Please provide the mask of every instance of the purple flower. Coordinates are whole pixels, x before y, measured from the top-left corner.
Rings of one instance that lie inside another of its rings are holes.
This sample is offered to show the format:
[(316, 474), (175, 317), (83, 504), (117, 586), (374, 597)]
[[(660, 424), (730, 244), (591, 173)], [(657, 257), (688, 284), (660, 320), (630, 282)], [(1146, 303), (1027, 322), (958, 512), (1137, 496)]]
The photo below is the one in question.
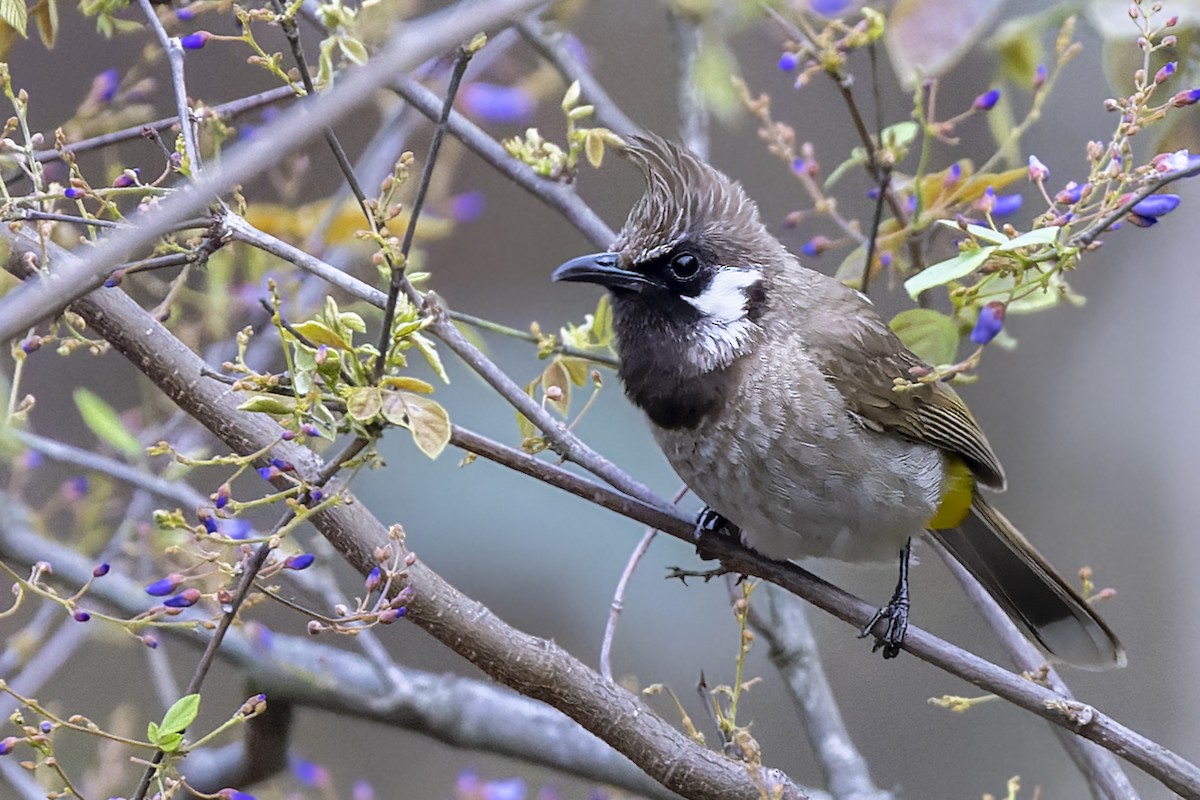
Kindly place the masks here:
[(94, 578), (98, 578), (103, 577), (109, 573), (111, 568), (109, 562), (102, 562), (95, 566), (92, 574)]
[(1183, 107), (1192, 105), (1200, 101), (1200, 88), (1192, 88), (1194, 89), (1180, 91), (1172, 98), (1171, 103), (1174, 107)]
[(41, 345), (41, 336), (33, 335), (22, 340), (20, 343), (21, 350), (26, 354), (30, 354), (40, 349)]
[(106, 288), (112, 288), (119, 285), (122, 281), (124, 276), (124, 270), (116, 270), (104, 281), (103, 286)]
[(100, 100), (106, 103), (110, 102), (115, 98), (120, 82), (120, 73), (114, 67), (97, 74), (93, 80), (93, 91)]
[(40, 731), (44, 734), (49, 734), (53, 729), (53, 724), (49, 720), (45, 720), (40, 723), (39, 727)]
[(482, 788), (482, 800), (523, 800), (526, 793), (526, 785), (523, 779), (516, 777), (512, 778), (485, 782)]
[(146, 634), (141, 637), (143, 644), (152, 649), (157, 649), (159, 643), (157, 638), (151, 634)]
[(87, 494), (89, 487), (89, 482), (86, 476), (74, 476), (66, 482), (63, 487), (63, 491), (67, 498), (73, 500), (82, 498)]
[(1134, 204), (1131, 209), (1132, 213), (1142, 217), (1156, 219), (1174, 210), (1180, 204), (1180, 196), (1173, 194), (1161, 193), (1163, 194), (1153, 194)]
[(221, 509), (226, 507), (231, 498), (231, 488), (227, 481), (219, 487), (215, 495), (214, 504), (217, 509)]
[(825, 236), (817, 235), (801, 246), (801, 251), (805, 256), (814, 257), (818, 256), (827, 250), (832, 242)]
[(270, 464), (281, 472), (290, 472), (295, 470), (295, 467), (289, 462), (283, 459), (277, 458), (273, 458)]
[(295, 431), (287, 430), (283, 430), (280, 435), (280, 439), (283, 441), (290, 441), (294, 439), (296, 435)]
[(784, 51), (781, 55), (778, 61), (778, 67), (781, 71), (788, 72), (795, 70), (798, 65), (798, 55), (790, 51)]
[(996, 196), (992, 210), (992, 216), (1003, 217), (1015, 213), (1021, 206), (1023, 202), (1023, 197), (1018, 194)]
[(535, 99), (526, 89), (483, 82), (474, 82), (464, 87), (460, 94), (462, 104), (469, 114), (487, 122), (502, 124), (517, 124), (527, 122), (533, 115), (537, 106)]
[(1001, 93), (999, 89), (992, 89), (976, 97), (973, 103), (973, 108), (977, 110), (988, 111), (994, 108), (1000, 97)]
[(382, 579), (382, 574), (380, 569), (377, 565), (370, 572), (365, 581), (365, 586), (367, 591), (370, 592), (377, 588), (380, 584)]
[(164, 605), (170, 608), (186, 608), (191, 606), (198, 602), (201, 596), (201, 590), (194, 588), (189, 588), (178, 594), (174, 595), (163, 602)]
[(972, 342), (979, 345), (985, 345), (994, 339), (1002, 329), (1006, 312), (1006, 306), (1002, 303), (995, 300), (986, 304), (980, 311), (979, 316), (970, 336)]
[(1156, 72), (1154, 80), (1156, 84), (1160, 84), (1164, 82), (1173, 75), (1177, 67), (1177, 62), (1172, 62), (1167, 63)]
[(180, 39), (181, 46), (185, 49), (192, 50), (197, 50), (203, 48), (211, 35), (208, 31), (198, 31), (185, 36)]
[(312, 503), (320, 503), (324, 498), (324, 494), (323, 490), (319, 488), (314, 488), (309, 491), (309, 498)]
[(10, 754), (14, 749), (19, 740), (14, 736), (9, 736), (0, 741), (0, 756), (4, 756)]
[(314, 563), (316, 557), (311, 553), (302, 553), (290, 556), (285, 560), (284, 567), (289, 569), (298, 570), (302, 570), (306, 569)]
[(293, 766), (292, 771), (297, 780), (303, 785), (310, 788), (318, 788), (329, 784), (329, 772), (322, 766), (312, 761), (300, 759)]
[(1082, 186), (1071, 180), (1066, 187), (1055, 196), (1055, 200), (1060, 203), (1071, 205), (1078, 203), (1081, 198), (1086, 185)]
[(832, 17), (842, 13), (848, 9), (850, 5), (849, 0), (809, 0), (809, 7), (815, 13), (828, 17)]
[(144, 591), (153, 596), (164, 596), (172, 593), (184, 580), (183, 574), (173, 573), (165, 577), (146, 586)]
[(269, 481), (276, 477), (281, 473), (273, 466), (267, 466), (265, 467), (260, 467), (256, 470), (260, 477)]
[(1036, 90), (1041, 88), (1045, 83), (1048, 76), (1048, 72), (1047, 68), (1043, 63), (1037, 66), (1033, 82), (1033, 88)]
[(1042, 181), (1049, 176), (1050, 171), (1046, 165), (1038, 159), (1036, 155), (1030, 155), (1028, 159), (1028, 175), (1031, 182), (1037, 183)]
[(180, 8), (176, 13), (177, 19), (181, 21), (191, 21), (195, 16), (195, 12), (189, 8)]
[(83, 190), (75, 187), (69, 187), (64, 190), (64, 197), (74, 200), (83, 196), (84, 194)]
[(800, 156), (793, 159), (791, 166), (793, 171), (798, 174), (804, 174), (808, 168), (806, 160)]
[(320, 435), (318, 428), (314, 425), (310, 423), (303, 423), (301, 426), (301, 432), (305, 435), (311, 437), (315, 437)]
[(482, 787), (482, 783), (477, 772), (469, 767), (458, 774), (455, 784), (455, 793), (457, 797), (463, 799), (477, 797)]
[(226, 788), (221, 790), (217, 795), (224, 800), (256, 800), (254, 795), (238, 790), (230, 788)]
[(140, 179), (140, 168), (135, 168), (131, 169), (126, 169), (110, 184), (114, 188), (128, 188), (138, 183)]
[(450, 202), (450, 217), (459, 222), (469, 222), (478, 219), (482, 214), (486, 205), (485, 195), (479, 191), (472, 191), (455, 195)]
[(365, 779), (357, 779), (352, 786), (352, 800), (375, 800), (376, 794), (370, 782)]
[(40, 452), (33, 450), (25, 450), (20, 457), (20, 466), (25, 469), (30, 470), (40, 467), (44, 462), (44, 457)]
[(251, 537), (254, 533), (253, 527), (249, 521), (243, 518), (238, 517), (233, 519), (221, 520), (219, 526), (220, 533), (228, 538), (235, 540), (243, 540)]
[(78, 622), (86, 622), (91, 619), (91, 615), (87, 611), (81, 610), (76, 610), (73, 614), (73, 619)]
[(197, 514), (207, 533), (212, 534), (218, 534), (218, 521), (209, 513), (205, 510)]
[(962, 165), (958, 162), (954, 162), (947, 171), (943, 182), (945, 187), (949, 187), (954, 185), (961, 179), (962, 173)]

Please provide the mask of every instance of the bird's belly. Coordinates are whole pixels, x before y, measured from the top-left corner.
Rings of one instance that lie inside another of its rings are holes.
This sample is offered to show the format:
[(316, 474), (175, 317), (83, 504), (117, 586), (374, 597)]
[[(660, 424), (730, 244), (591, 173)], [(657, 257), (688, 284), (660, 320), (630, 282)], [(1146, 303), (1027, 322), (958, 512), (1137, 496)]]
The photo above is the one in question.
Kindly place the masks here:
[(745, 417), (726, 423), (707, 424), (689, 431), (655, 429), (656, 439), (680, 477), (701, 500), (742, 529), (745, 544), (775, 559), (826, 557), (849, 561), (880, 561), (893, 559), (908, 537), (919, 535), (937, 507), (945, 470), (944, 454), (936, 448), (864, 429), (848, 417), (834, 418), (775, 432), (771, 426), (749, 424)]

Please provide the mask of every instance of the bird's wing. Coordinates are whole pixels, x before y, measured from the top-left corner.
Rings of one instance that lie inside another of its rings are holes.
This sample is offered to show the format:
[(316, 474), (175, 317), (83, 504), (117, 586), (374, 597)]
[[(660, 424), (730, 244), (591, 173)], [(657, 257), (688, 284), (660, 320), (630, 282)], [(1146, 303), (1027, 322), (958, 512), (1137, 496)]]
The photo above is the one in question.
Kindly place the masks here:
[(903, 345), (866, 298), (836, 282), (823, 304), (809, 313), (822, 316), (821, 341), (813, 341), (809, 330), (808, 344), (826, 377), (843, 395), (852, 411), (866, 426), (882, 432), (890, 432), (958, 454), (965, 460), (980, 483), (1001, 490), (1005, 484), (1004, 470), (981, 428), (957, 393), (944, 382), (918, 383), (916, 378), (930, 368)]

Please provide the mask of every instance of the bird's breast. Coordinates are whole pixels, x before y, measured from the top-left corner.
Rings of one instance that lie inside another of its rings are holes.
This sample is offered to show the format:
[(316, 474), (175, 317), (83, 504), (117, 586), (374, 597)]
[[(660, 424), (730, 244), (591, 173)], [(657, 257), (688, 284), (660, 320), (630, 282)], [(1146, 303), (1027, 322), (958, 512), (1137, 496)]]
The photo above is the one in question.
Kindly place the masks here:
[(853, 561), (890, 560), (907, 537), (918, 535), (937, 507), (945, 470), (945, 456), (936, 448), (863, 428), (850, 414), (841, 396), (816, 369), (798, 357), (784, 380), (763, 365), (730, 394), (720, 410), (691, 428), (669, 428), (651, 423), (656, 440), (681, 478), (702, 501), (742, 528), (747, 545), (776, 558), (827, 557)]

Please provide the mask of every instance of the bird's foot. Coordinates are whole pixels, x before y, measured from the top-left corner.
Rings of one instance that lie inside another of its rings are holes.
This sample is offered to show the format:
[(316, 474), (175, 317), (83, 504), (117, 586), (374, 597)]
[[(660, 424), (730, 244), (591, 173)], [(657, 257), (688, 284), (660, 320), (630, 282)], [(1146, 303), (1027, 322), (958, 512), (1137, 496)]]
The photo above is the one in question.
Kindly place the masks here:
[(666, 577), (669, 579), (678, 579), (686, 585), (686, 578), (700, 578), (706, 583), (714, 578), (733, 572), (725, 567), (717, 567), (710, 570), (696, 571), (688, 570), (678, 567), (669, 567), (669, 573)]
[(739, 527), (707, 505), (698, 515), (693, 537), (697, 544), (697, 553), (702, 560), (713, 560), (719, 556), (706, 550), (700, 542), (704, 533), (714, 533), (721, 536), (735, 537), (740, 540), (741, 531)]
[(910, 607), (908, 573), (911, 545), (911, 538), (900, 552), (899, 579), (891, 601), (877, 611), (868, 623), (860, 630), (859, 637), (875, 636), (872, 652), (882, 651), (882, 656), (886, 659), (895, 658), (899, 653), (907, 630)]

